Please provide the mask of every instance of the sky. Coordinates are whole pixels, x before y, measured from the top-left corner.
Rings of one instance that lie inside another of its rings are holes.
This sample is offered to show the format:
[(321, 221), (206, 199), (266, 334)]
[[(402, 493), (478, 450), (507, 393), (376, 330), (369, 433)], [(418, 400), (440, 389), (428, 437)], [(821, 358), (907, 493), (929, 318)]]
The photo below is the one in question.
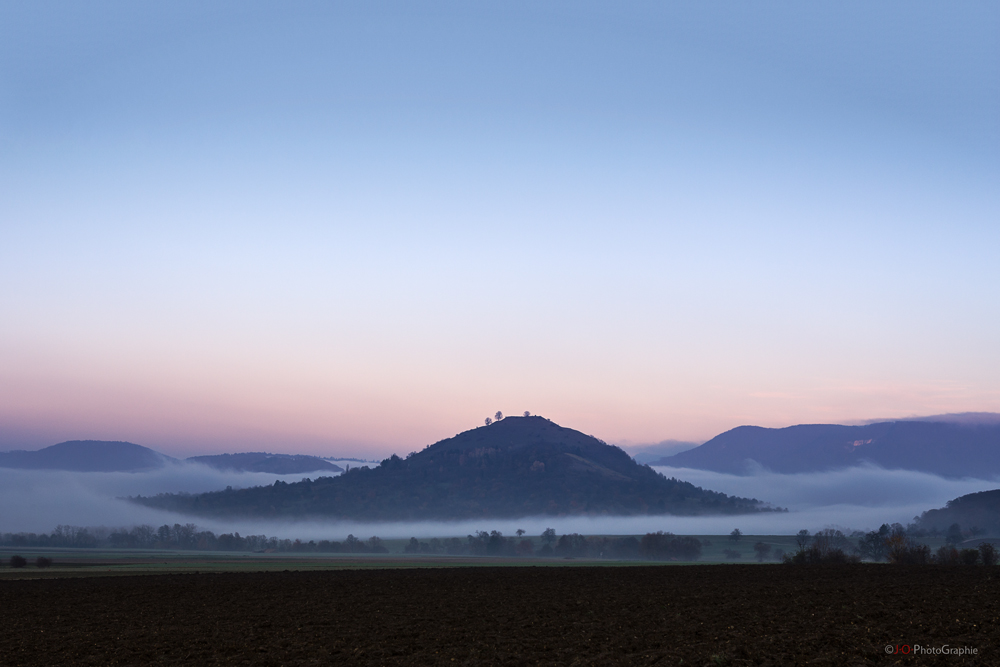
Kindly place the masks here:
[(704, 440), (737, 425), (781, 426), (973, 411), (1000, 412), (1000, 93), (1000, 5), (988, 2), (364, 2), (0, 2), (0, 449), (37, 448), (69, 439), (129, 440), (175, 456), (252, 450), (371, 457), (411, 451), (481, 424), (491, 414), (531, 412), (621, 445)]

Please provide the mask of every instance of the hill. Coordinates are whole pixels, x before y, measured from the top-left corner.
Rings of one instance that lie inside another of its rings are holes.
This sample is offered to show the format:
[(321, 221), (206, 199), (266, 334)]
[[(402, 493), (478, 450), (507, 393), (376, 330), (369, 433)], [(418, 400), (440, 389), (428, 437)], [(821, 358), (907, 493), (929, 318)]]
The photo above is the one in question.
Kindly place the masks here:
[(130, 442), (85, 440), (64, 442), (35, 451), (14, 451), (0, 454), (0, 467), (8, 468), (61, 470), (81, 472), (136, 472), (160, 468), (168, 462), (175, 460), (151, 449)]
[(950, 477), (991, 477), (1000, 475), (1000, 424), (914, 421), (895, 421), (856, 426), (832, 425), (800, 425), (777, 429), (743, 426), (728, 431), (693, 449), (660, 459), (651, 465), (694, 468), (745, 475), (755, 463), (778, 473), (815, 472), (855, 466), (867, 462), (889, 469), (915, 470)]
[(280, 474), (294, 474), (312, 472), (329, 472), (338, 473), (344, 471), (341, 467), (316, 456), (275, 454), (260, 452), (213, 455), (190, 457), (184, 461), (204, 464), (216, 469), (226, 471), (241, 471)]
[[(79, 472), (140, 472), (158, 469), (169, 463), (181, 463), (178, 460), (134, 443), (114, 441), (77, 440), (64, 442), (35, 451), (16, 451), (0, 453), (0, 468), (56, 470)], [(183, 462), (204, 464), (218, 470), (240, 472), (257, 472), (277, 474), (294, 474), (316, 472), (340, 473), (344, 470), (339, 466), (316, 456), (276, 454), (257, 452), (190, 457)]]
[(286, 517), (317, 516), (361, 520), (406, 520), (516, 517), (538, 515), (738, 514), (768, 510), (760, 502), (709, 491), (664, 476), (632, 460), (624, 451), (574, 430), (559, 426), (541, 417), (510, 417), (433, 444), (403, 460), (395, 455), (374, 468), (352, 468), (341, 476), (289, 484), (277, 482), (272, 486), (191, 495), (171, 494), (132, 499), (141, 504), (196, 515)]
[(962, 529), (972, 529), (977, 528), (991, 535), (1000, 535), (1000, 489), (964, 495), (948, 502), (945, 507), (923, 512), (916, 522), (920, 529), (947, 531), (950, 526), (957, 523)]

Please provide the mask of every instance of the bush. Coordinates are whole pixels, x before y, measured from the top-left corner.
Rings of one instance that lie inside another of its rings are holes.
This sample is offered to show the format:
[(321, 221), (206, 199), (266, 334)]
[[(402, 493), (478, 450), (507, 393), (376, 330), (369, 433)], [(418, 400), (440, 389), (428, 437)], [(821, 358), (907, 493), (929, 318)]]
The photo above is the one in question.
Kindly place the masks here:
[(382, 541), (378, 536), (373, 536), (366, 541), (367, 553), (388, 553), (388, 549), (382, 545)]
[(884, 530), (881, 532), (872, 531), (866, 534), (859, 540), (858, 545), (859, 554), (863, 559), (875, 562), (885, 561), (887, 548), (886, 539), (889, 535), (888, 531), (888, 527), (884, 525)]
[(671, 551), (680, 559), (686, 561), (694, 561), (699, 559), (702, 554), (702, 547), (701, 543), (697, 538), (691, 537), (680, 537), (671, 541)]
[(560, 537), (554, 550), (556, 556), (573, 558), (584, 557), (587, 555), (587, 541), (585, 537), (577, 533), (565, 534)]
[(970, 548), (964, 548), (959, 553), (960, 560), (963, 565), (975, 565), (979, 562), (980, 553), (978, 549)]
[(517, 556), (526, 557), (530, 557), (534, 555), (534, 547), (532, 541), (526, 539), (518, 543), (515, 548), (515, 552)]
[(639, 559), (641, 543), (636, 537), (625, 537), (614, 542), (613, 549), (613, 553), (615, 557), (623, 559)]
[(43, 556), (39, 556), (36, 560), (35, 563), (38, 568), (45, 568), (50, 567), (53, 563), (52, 559)]
[(930, 549), (927, 545), (921, 545), (905, 543), (891, 545), (887, 555), (890, 563), (900, 565), (921, 565), (930, 563), (932, 560)]
[(935, 555), (934, 562), (941, 565), (957, 565), (959, 562), (959, 553), (957, 549), (949, 545), (943, 545), (936, 551)]
[(854, 554), (845, 553), (842, 549), (836, 548), (827, 552), (824, 558), (823, 562), (828, 563), (844, 564), (849, 563), (859, 563), (861, 558)]
[(997, 551), (993, 544), (987, 542), (979, 544), (980, 559), (985, 566), (994, 566), (997, 562)]
[(854, 544), (844, 535), (842, 531), (833, 529), (826, 529), (817, 532), (812, 539), (812, 547), (820, 550), (825, 559), (828, 553), (838, 551), (845, 556), (853, 553), (857, 551)]
[[(927, 545), (920, 545), (913, 542), (903, 533), (895, 532), (886, 539), (886, 556), (891, 564), (914, 564), (919, 565), (926, 564), (932, 561), (930, 549)], [(942, 554), (939, 548), (938, 557)]]
[(15, 568), (21, 568), (27, 566), (27, 560), (23, 557), (19, 555), (13, 555), (9, 560), (10, 567)]
[(786, 554), (783, 559), (783, 563), (801, 565), (810, 564), (840, 564), (857, 563), (861, 561), (858, 555), (845, 553), (841, 548), (824, 549), (817, 545), (814, 545), (807, 549), (801, 550), (790, 556)]
[(659, 532), (644, 535), (638, 545), (639, 556), (649, 560), (671, 560), (694, 561), (699, 559), (702, 554), (702, 542), (696, 537), (677, 537), (671, 533)]

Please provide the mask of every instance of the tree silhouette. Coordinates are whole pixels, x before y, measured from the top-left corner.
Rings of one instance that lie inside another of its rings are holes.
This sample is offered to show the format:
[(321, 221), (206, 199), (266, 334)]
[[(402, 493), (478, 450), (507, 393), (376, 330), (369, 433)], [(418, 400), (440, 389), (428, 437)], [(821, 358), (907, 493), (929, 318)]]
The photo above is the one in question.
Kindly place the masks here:
[(516, 532), (516, 534), (518, 538), (522, 537), (525, 533), (526, 531), (523, 529), (517, 529)]
[(523, 414), (524, 417), (530, 417), (530, 412), (526, 410)]
[(796, 542), (798, 546), (800, 551), (804, 551), (809, 542), (810, 538), (810, 532), (805, 529), (798, 531), (796, 538)]
[(879, 562), (885, 559), (886, 547), (886, 537), (888, 534), (888, 529), (884, 535), (879, 531), (871, 531), (865, 534), (858, 542), (858, 549), (860, 554), (863, 559)]
[(497, 411), (495, 415), (495, 419), (496, 421), (500, 421), (503, 419), (503, 415), (501, 411)]
[(771, 546), (765, 543), (761, 542), (757, 542), (753, 548), (757, 555), (758, 562), (763, 562), (770, 552), (771, 550)]
[(730, 541), (739, 542), (743, 535), (741, 529), (736, 528), (730, 533), (729, 537)]
[(556, 531), (552, 528), (546, 528), (541, 535), (541, 539), (548, 544), (556, 540)]
[(488, 416), (485, 420), (485, 425), (488, 426), (492, 424), (493, 420), (489, 417)]

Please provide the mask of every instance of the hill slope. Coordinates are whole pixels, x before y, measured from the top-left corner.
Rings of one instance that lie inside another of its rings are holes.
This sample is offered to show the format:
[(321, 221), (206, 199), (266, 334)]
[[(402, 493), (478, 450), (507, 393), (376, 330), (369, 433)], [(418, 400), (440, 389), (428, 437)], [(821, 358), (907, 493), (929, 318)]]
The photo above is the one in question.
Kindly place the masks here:
[(827, 425), (801, 425), (778, 429), (743, 426), (728, 431), (691, 450), (661, 459), (651, 465), (697, 468), (744, 475), (748, 469), (748, 461), (753, 461), (773, 471), (783, 473), (813, 472), (849, 467), (868, 462), (890, 469), (916, 470), (952, 477), (990, 477), (1000, 475), (1000, 424), (969, 424), (917, 421), (896, 421), (857, 426)]
[[(177, 460), (148, 448), (130, 442), (112, 441), (77, 440), (64, 442), (35, 451), (16, 451), (0, 453), (0, 468), (55, 470), (78, 472), (140, 472), (158, 469), (169, 463), (180, 463)], [(322, 471), (333, 473), (342, 472), (343, 468), (335, 464), (315, 456), (276, 454), (255, 452), (191, 457), (184, 462), (200, 463), (222, 471), (245, 472), (258, 472), (278, 474), (295, 474)]]
[(1000, 535), (1000, 489), (964, 495), (948, 502), (944, 508), (925, 511), (916, 522), (921, 529), (945, 531), (955, 522), (965, 529), (979, 528), (993, 535)]
[(636, 464), (625, 452), (572, 429), (563, 428), (541, 417), (513, 417), (448, 438), (404, 459), (394, 456), (376, 468), (354, 468), (339, 477), (196, 495), (168, 495), (133, 499), (142, 504), (191, 514), (217, 516), (320, 516), (366, 520), (408, 520), (574, 514), (604, 515), (748, 513), (765, 509), (759, 502), (703, 490), (685, 482), (667, 479), (650, 468)]
[(342, 472), (343, 468), (330, 462), (315, 456), (299, 455), (271, 454), (262, 452), (198, 456), (187, 458), (185, 462), (200, 463), (222, 471), (241, 471), (280, 474), (294, 474), (312, 472)]
[(133, 443), (116, 441), (68, 441), (35, 451), (14, 451), (0, 454), (0, 467), (8, 468), (61, 470), (81, 472), (135, 472), (159, 468), (172, 459), (153, 450)]

